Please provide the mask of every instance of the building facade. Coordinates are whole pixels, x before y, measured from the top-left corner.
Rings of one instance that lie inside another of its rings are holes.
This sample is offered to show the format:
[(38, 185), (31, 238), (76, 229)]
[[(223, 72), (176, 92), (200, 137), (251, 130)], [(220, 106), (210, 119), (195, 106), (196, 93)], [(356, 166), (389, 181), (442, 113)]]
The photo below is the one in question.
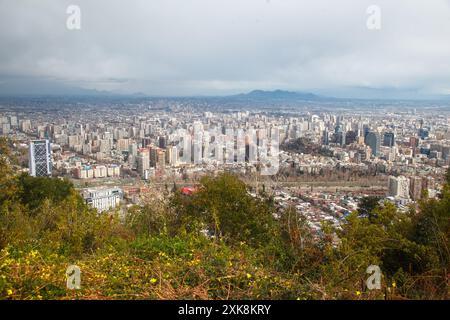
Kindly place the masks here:
[(29, 172), (31, 176), (36, 177), (42, 177), (51, 176), (52, 172), (52, 163), (51, 146), (49, 140), (35, 140), (30, 142), (29, 149)]
[(99, 189), (85, 189), (83, 192), (83, 197), (86, 203), (101, 212), (116, 208), (120, 203), (123, 197), (123, 191), (119, 188), (101, 188)]

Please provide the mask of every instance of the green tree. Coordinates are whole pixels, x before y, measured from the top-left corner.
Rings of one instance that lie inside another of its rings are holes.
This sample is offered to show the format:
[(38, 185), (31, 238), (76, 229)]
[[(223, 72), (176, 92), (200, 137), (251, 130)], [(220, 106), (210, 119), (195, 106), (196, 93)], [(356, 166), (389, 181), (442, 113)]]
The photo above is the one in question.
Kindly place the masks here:
[(379, 207), (380, 197), (374, 196), (367, 196), (369, 197), (364, 197), (360, 200), (358, 208), (358, 211), (361, 216), (368, 217), (369, 221), (373, 221), (376, 217), (374, 214), (375, 208)]
[(261, 244), (269, 241), (274, 231), (274, 208), (269, 205), (265, 199), (257, 198), (250, 195), (244, 182), (243, 182), (233, 175), (224, 173), (216, 177), (204, 177), (201, 181), (201, 188), (191, 196), (184, 196), (177, 193), (172, 200), (172, 204), (177, 212), (183, 224), (196, 228), (202, 225), (217, 238), (221, 238), (234, 243), (245, 241), (254, 244)]
[(55, 203), (61, 202), (68, 197), (73, 189), (72, 183), (67, 180), (57, 179), (58, 178), (36, 177), (32, 177), (27, 174), (22, 174), (17, 178), (18, 196), (21, 202), (29, 207), (32, 211), (40, 207), (45, 200), (48, 199)]

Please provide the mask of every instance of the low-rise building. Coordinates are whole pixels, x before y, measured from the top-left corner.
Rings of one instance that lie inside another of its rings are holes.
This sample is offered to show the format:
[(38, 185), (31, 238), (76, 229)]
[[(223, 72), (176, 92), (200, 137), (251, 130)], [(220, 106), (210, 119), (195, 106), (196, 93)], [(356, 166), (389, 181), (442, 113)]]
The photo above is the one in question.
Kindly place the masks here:
[(91, 189), (84, 189), (82, 195), (87, 204), (91, 206), (101, 212), (116, 208), (120, 203), (123, 198), (123, 191), (119, 188), (93, 188)]

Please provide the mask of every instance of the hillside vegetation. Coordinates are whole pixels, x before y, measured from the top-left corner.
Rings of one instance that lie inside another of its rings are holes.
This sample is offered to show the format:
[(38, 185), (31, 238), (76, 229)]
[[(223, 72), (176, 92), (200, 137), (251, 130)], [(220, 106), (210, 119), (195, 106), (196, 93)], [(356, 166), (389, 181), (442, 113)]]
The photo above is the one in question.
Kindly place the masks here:
[[(3, 138), (0, 142), (0, 299), (449, 299), (450, 175), (439, 199), (424, 199), (417, 210), (400, 214), (392, 204), (377, 205), (377, 201), (365, 200), (360, 211), (349, 215), (339, 231), (324, 223), (322, 233), (313, 235), (302, 215), (292, 208), (279, 212), (269, 196), (261, 194), (256, 197), (249, 194), (246, 185), (233, 175), (223, 174), (216, 177), (204, 177), (199, 191), (188, 197), (174, 191), (165, 202), (153, 202), (143, 207), (133, 206), (124, 220), (117, 213), (101, 214), (86, 206), (69, 181), (47, 178), (33, 178), (23, 174), (18, 176), (13, 169), (14, 160), (8, 141)], [(365, 284), (367, 277), (366, 270), (369, 265), (379, 265), (383, 273), (381, 290), (369, 290)], [(81, 268), (81, 290), (66, 289), (66, 268), (74, 264)]]

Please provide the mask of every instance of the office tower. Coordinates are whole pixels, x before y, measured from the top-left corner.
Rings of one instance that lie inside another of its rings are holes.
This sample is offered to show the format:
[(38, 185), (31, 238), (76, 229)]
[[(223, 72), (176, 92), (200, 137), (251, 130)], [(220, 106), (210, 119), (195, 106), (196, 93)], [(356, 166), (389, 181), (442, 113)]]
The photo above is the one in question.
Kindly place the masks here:
[(336, 142), (341, 146), (345, 146), (346, 144), (346, 132), (344, 131), (340, 131), (337, 133), (337, 137)]
[(383, 146), (392, 147), (395, 145), (395, 134), (392, 132), (386, 132), (385, 134), (384, 132)]
[(160, 149), (153, 146), (151, 148), (149, 153), (150, 167), (155, 168), (156, 168), (157, 164), (158, 156), (158, 150)]
[(373, 132), (369, 132), (366, 137), (366, 144), (371, 148), (373, 156), (379, 156), (380, 152), (380, 143), (381, 138), (379, 133)]
[(363, 135), (364, 139), (366, 139), (369, 132), (370, 132), (370, 128), (366, 125), (363, 125)]
[(150, 167), (150, 160), (149, 153), (148, 149), (140, 149), (137, 156), (137, 168), (138, 172), (141, 177), (144, 177), (146, 172), (148, 172), (148, 171)]
[(346, 135), (345, 130), (344, 130), (342, 125), (337, 125), (335, 128), (335, 142), (341, 146), (343, 146), (345, 145), (345, 141)]
[(330, 144), (330, 139), (329, 135), (328, 130), (326, 127), (324, 131), (323, 129), (323, 136), (322, 143), (327, 146), (328, 145)]
[(52, 172), (51, 146), (49, 140), (35, 140), (30, 142), (29, 151), (29, 172), (31, 176), (38, 177), (50, 176)]
[(167, 145), (167, 140), (165, 136), (160, 136), (159, 139), (159, 148), (166, 149)]

